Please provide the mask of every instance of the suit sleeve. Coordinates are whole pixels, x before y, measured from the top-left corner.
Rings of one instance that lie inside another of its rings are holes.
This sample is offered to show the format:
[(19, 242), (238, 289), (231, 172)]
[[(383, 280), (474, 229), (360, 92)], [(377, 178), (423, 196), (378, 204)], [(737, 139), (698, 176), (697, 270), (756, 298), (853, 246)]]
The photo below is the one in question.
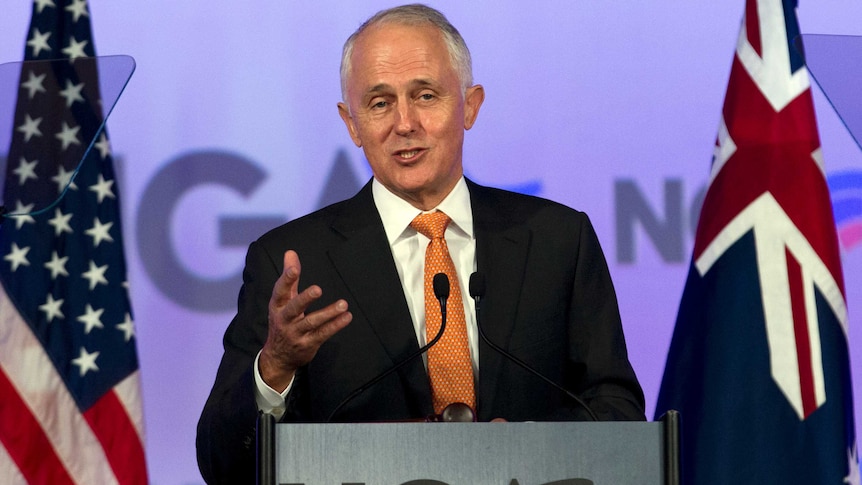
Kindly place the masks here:
[(227, 483), (247, 483), (253, 479), (255, 471), (255, 426), (258, 413), (254, 392), (253, 361), (266, 339), (268, 304), (273, 286), (280, 273), (281, 260), (275, 260), (262, 249), (260, 244), (253, 242), (248, 251), (238, 303), (238, 312), (224, 334), (224, 352), (213, 387), (202, 412), (198, 425), (196, 443), (198, 464), (203, 477), (208, 484)]
[(576, 257), (574, 282), (571, 294), (569, 326), (569, 346), (579, 393), (600, 420), (645, 420), (644, 396), (628, 357), (616, 296), (606, 261), (596, 234), (586, 215), (581, 225)]

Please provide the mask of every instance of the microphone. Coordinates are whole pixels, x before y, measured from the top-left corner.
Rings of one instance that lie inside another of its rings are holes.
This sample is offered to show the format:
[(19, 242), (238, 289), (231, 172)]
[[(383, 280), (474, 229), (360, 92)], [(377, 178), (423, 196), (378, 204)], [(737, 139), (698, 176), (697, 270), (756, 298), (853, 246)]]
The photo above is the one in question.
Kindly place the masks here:
[(450, 294), (450, 283), (448, 277), (445, 273), (438, 273), (434, 275), (432, 283), (434, 293), (440, 304), (441, 318), (441, 330), (437, 337), (442, 336), (442, 329), (445, 325), (447, 313), (447, 301)]
[(355, 398), (384, 378), (397, 370), (418, 356), (426, 352), (439, 341), (445, 331), (447, 316), (446, 305), (450, 292), (450, 283), (447, 275), (443, 273), (438, 273), (434, 275), (432, 284), (435, 296), (439, 300), (441, 311), (441, 326), (434, 338), (428, 343), (411, 354), (404, 359), (356, 389), (340, 402), (329, 415), (326, 421), (327, 423), (331, 422), (335, 415), (347, 404)]
[(482, 320), (480, 316), (481, 302), (485, 292), (485, 278), (483, 273), (475, 272), (470, 276), (469, 287), (469, 292), (475, 303), (475, 307), (477, 327), (480, 337), (488, 346), (503, 356), (558, 390), (577, 403), (581, 407), (586, 410), (592, 421), (598, 421), (597, 417), (584, 401), (568, 390), (540, 373), (518, 358), (503, 349), (489, 340), (482, 327)]

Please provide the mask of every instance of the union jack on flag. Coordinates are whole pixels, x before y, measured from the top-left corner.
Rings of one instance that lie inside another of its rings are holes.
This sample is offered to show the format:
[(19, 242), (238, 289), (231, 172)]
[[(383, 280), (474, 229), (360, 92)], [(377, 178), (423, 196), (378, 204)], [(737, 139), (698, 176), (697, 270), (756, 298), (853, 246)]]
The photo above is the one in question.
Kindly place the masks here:
[[(148, 481), (143, 446), (141, 397), (134, 328), (127, 289), (118, 197), (108, 140), (104, 132), (90, 150), (77, 175), (73, 175), (77, 161), (83, 157), (103, 120), (97, 65), (87, 58), (95, 55), (86, 0), (34, 0), (25, 53), (25, 60), (65, 59), (54, 63), (26, 63), (22, 66), (2, 200), (9, 213), (23, 215), (6, 217), (0, 226), (0, 416), (0, 483), (69, 484), (143, 484)], [(48, 205), (71, 182), (69, 189), (57, 205)], [(26, 215), (47, 205), (49, 210)]]
[(727, 89), (707, 191), (697, 229), (690, 270), (680, 307), (656, 410), (657, 416), (672, 408), (681, 411), (683, 483), (696, 485), (737, 483), (778, 484), (860, 484), (854, 425), (848, 346), (848, 322), (837, 237), (823, 165), (808, 75), (802, 58), (792, 44), (799, 33), (795, 0), (747, 0)]

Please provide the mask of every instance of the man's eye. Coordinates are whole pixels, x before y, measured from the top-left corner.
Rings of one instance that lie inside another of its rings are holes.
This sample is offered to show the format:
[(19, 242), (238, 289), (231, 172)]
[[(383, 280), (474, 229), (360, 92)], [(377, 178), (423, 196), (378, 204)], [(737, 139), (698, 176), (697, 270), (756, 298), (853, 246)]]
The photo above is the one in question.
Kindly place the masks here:
[(385, 101), (379, 101), (377, 102), (372, 104), (372, 109), (380, 109), (384, 108), (389, 104)]
[(422, 100), (429, 101), (433, 99), (434, 99), (435, 96), (433, 94), (429, 93), (425, 93), (420, 96), (420, 97)]

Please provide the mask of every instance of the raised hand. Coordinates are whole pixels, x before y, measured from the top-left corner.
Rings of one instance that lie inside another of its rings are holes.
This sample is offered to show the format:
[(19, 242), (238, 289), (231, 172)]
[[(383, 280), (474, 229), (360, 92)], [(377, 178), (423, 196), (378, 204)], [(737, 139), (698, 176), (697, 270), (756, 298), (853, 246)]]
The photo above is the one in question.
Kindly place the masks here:
[(268, 317), (269, 326), (267, 339), (262, 350), (259, 362), (259, 368), (262, 379), (274, 390), (281, 392), (290, 384), (297, 369), (311, 361), (322, 344), (336, 333), (349, 324), (352, 318), (346, 301), (340, 299), (324, 308), (308, 314), (304, 313), (308, 306), (322, 296), (322, 288), (313, 284), (298, 294), (298, 282), (301, 271), (301, 265), (297, 253), (289, 249), (284, 255), (284, 270), (274, 286), (269, 304)]

